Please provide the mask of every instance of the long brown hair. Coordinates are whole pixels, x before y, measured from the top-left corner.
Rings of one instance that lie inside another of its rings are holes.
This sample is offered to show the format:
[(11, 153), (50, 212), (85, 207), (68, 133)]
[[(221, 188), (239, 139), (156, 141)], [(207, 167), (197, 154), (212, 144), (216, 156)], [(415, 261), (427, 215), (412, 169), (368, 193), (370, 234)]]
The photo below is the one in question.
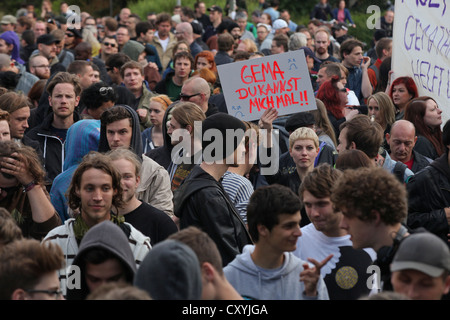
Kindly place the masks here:
[(434, 99), (428, 96), (420, 96), (409, 101), (405, 108), (405, 112), (404, 119), (409, 121), (413, 123), (416, 129), (416, 134), (420, 134), (429, 140), (433, 145), (438, 155), (442, 155), (445, 150), (443, 143), (442, 136), (442, 131), (440, 127), (435, 128), (431, 128), (425, 124), (424, 119), (427, 107), (425, 103), (429, 100), (436, 102)]

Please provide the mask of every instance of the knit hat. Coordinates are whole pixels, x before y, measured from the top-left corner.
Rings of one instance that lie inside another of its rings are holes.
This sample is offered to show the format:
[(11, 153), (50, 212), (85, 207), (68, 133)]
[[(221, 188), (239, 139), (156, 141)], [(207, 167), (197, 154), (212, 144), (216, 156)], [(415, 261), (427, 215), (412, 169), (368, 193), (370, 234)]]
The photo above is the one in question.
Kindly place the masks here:
[(391, 272), (409, 269), (413, 269), (424, 273), (432, 277), (440, 277), (444, 271), (450, 271), (450, 252), (449, 248), (445, 242), (437, 236), (429, 232), (420, 232), (418, 233), (413, 233), (402, 240), (392, 262), (391, 267)]
[(202, 144), (204, 160), (210, 162), (223, 160), (233, 153), (237, 148), (245, 133), (246, 127), (242, 121), (233, 116), (223, 113), (216, 113), (206, 118), (202, 123)]
[(202, 284), (200, 266), (197, 256), (191, 248), (185, 244), (176, 240), (169, 239), (158, 243), (154, 246), (145, 257), (140, 266), (135, 276), (134, 281), (135, 286), (148, 292), (153, 300), (200, 300), (202, 292)]
[(126, 42), (121, 51), (123, 53), (130, 57), (132, 60), (137, 61), (139, 56), (145, 49), (144, 45), (137, 41), (131, 40), (130, 40)]
[(293, 114), (286, 120), (285, 125), (285, 129), (289, 132), (293, 132), (297, 129), (301, 127), (307, 127), (315, 124), (315, 119), (313, 114), (309, 112), (301, 112)]

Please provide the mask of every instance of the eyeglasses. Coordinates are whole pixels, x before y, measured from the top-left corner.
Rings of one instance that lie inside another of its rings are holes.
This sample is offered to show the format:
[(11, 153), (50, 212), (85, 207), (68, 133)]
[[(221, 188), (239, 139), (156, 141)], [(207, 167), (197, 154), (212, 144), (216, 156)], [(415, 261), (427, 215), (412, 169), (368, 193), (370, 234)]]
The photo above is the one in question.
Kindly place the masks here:
[(179, 95), (180, 99), (186, 101), (191, 99), (192, 97), (200, 95), (202, 93), (198, 93), (191, 95), (187, 95), (183, 93), (179, 93), (181, 94)]
[(114, 48), (115, 46), (116, 48), (116, 44), (114, 43), (104, 42), (103, 44), (106, 46), (110, 46)]
[(60, 289), (56, 290), (36, 290), (32, 289), (30, 290), (26, 290), (27, 293), (42, 293), (47, 294), (51, 296), (55, 299), (57, 299), (62, 296), (62, 291)]
[(342, 88), (337, 90), (340, 92), (347, 93), (347, 89), (345, 88)]
[(33, 68), (44, 68), (48, 69), (51, 67), (48, 65), (40, 65), (38, 66), (33, 66)]
[(114, 92), (114, 89), (111, 87), (102, 87), (99, 89), (99, 93), (103, 96), (105, 96), (110, 93), (111, 94), (115, 93)]

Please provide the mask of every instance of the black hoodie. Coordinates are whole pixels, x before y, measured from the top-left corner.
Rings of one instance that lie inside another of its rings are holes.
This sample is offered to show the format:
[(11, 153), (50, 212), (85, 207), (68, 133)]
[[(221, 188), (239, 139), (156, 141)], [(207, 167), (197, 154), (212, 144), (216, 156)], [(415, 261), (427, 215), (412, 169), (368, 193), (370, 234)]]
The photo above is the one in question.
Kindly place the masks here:
[[(130, 145), (130, 149), (133, 150), (142, 160), (143, 147), (141, 133), (140, 124), (138, 115), (134, 109), (127, 105), (117, 105), (113, 107), (120, 106), (126, 108), (132, 117), (132, 136)], [(111, 150), (107, 139), (106, 132), (106, 125), (102, 122), (100, 132), (100, 138), (98, 150), (100, 152), (105, 153)]]
[(84, 259), (85, 255), (93, 249), (101, 249), (116, 257), (120, 261), (125, 269), (126, 279), (128, 283), (132, 284), (137, 270), (134, 256), (129, 244), (128, 239), (123, 230), (112, 222), (107, 220), (91, 227), (81, 240), (78, 253), (74, 259), (72, 265), (76, 265), (81, 269), (80, 289), (67, 289), (67, 300), (84, 300), (90, 292), (85, 280), (85, 263)]

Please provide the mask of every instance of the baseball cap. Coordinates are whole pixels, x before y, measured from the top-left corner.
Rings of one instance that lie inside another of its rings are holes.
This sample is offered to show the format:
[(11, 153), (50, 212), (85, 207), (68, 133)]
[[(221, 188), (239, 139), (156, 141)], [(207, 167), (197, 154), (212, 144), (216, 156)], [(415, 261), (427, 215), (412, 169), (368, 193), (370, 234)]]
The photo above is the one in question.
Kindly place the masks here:
[(37, 42), (35, 43), (40, 44), (51, 45), (51, 44), (59, 42), (59, 41), (56, 37), (51, 34), (43, 34), (37, 38)]
[(260, 23), (258, 23), (257, 26), (257, 28), (261, 26), (265, 27), (269, 33), (270, 32), (272, 31), (272, 26), (268, 24)]
[(207, 9), (207, 10), (211, 12), (212, 11), (216, 11), (222, 13), (223, 11), (221, 7), (216, 5), (213, 5), (213, 6)]
[(16, 24), (17, 22), (17, 21), (16, 17), (15, 17), (11, 15), (7, 15), (3, 16), (0, 22), (0, 24)]
[(306, 57), (307, 56), (308, 56), (314, 59), (314, 61), (319, 62), (317, 63), (322, 63), (322, 61), (317, 58), (312, 50), (308, 47), (305, 46), (298, 49), (303, 49)]
[(402, 240), (391, 264), (391, 272), (409, 269), (413, 269), (424, 273), (432, 277), (440, 277), (444, 271), (450, 271), (450, 252), (449, 248), (445, 242), (437, 236), (429, 232), (420, 232), (418, 233), (413, 233)]
[(277, 19), (273, 22), (272, 26), (274, 30), (282, 29), (283, 28), (287, 28), (288, 26), (287, 22), (285, 20), (281, 19)]

